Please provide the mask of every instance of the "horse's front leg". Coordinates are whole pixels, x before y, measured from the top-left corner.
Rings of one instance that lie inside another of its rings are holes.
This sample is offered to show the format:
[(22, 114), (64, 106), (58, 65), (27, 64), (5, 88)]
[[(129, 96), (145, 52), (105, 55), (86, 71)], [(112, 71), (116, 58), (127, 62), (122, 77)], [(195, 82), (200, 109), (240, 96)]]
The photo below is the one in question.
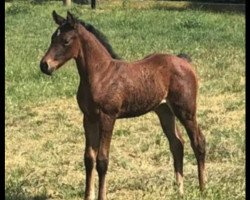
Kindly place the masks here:
[(115, 121), (115, 118), (113, 118), (103, 113), (101, 113), (100, 116), (100, 144), (98, 153), (97, 158), (97, 170), (99, 178), (99, 187), (98, 200), (106, 200), (106, 185), (105, 181), (106, 173), (108, 169), (109, 159), (109, 152), (112, 135), (112, 133)]
[(95, 198), (94, 177), (96, 158), (99, 147), (99, 121), (97, 117), (92, 117), (85, 115), (83, 120), (85, 133), (86, 142), (84, 158), (84, 161), (86, 173), (85, 197), (85, 200), (94, 200)]

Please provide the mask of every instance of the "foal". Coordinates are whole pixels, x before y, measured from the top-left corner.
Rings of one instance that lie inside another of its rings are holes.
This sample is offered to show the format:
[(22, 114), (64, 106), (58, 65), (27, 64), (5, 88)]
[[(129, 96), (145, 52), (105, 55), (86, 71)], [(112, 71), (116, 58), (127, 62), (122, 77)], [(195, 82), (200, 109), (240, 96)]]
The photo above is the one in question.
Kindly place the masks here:
[(95, 163), (99, 178), (99, 183), (98, 200), (106, 200), (106, 193), (105, 178), (108, 167), (110, 143), (113, 129), (116, 119), (134, 117), (142, 115), (150, 111), (155, 111), (159, 118), (163, 130), (169, 141), (171, 151), (173, 155), (176, 179), (179, 186), (180, 193), (183, 194), (183, 141), (180, 135), (176, 129), (175, 120), (175, 116), (178, 118), (185, 128), (191, 141), (191, 145), (194, 151), (198, 166), (198, 173), (200, 189), (204, 190), (205, 147), (205, 139), (197, 123), (196, 116), (196, 99), (198, 86), (196, 75), (190, 64), (187, 60), (173, 55), (165, 54), (154, 54), (136, 62), (130, 63), (112, 58), (108, 51), (94, 35), (83, 26), (71, 13), (67, 12), (67, 19), (62, 18), (53, 11), (53, 17), (59, 27), (52, 36), (50, 47), (41, 61), (40, 66), (43, 73), (50, 75), (70, 59), (75, 59), (80, 77), (80, 82), (77, 94), (78, 105), (84, 114), (84, 118), (83, 123), (85, 132), (86, 142), (84, 160), (86, 171), (86, 177), (85, 200), (90, 200), (94, 199), (94, 173)]

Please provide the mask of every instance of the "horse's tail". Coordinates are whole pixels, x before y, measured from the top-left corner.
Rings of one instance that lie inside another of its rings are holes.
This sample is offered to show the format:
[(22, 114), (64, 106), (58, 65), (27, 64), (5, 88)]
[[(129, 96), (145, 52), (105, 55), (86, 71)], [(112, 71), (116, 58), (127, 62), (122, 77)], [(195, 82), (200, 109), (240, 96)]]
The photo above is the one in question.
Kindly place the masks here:
[(176, 56), (186, 60), (190, 63), (192, 62), (192, 61), (191, 57), (184, 53), (181, 53)]

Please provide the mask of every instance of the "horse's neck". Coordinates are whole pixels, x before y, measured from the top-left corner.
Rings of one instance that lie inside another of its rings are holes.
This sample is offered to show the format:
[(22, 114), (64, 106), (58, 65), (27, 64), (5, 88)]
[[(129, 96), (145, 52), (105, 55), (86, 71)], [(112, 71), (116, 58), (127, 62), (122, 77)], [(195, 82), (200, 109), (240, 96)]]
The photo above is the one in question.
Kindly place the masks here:
[(81, 83), (82, 81), (86, 82), (88, 78), (88, 71), (84, 58), (82, 52), (81, 55), (80, 54), (76, 60), (75, 59), (77, 67), (80, 78)]
[(81, 83), (84, 84), (88, 82), (90, 84), (91, 81), (96, 74), (98, 74), (98, 67), (103, 67), (100, 65), (102, 65), (109, 62), (112, 58), (111, 56), (106, 49), (98, 40), (93, 34), (88, 31), (83, 27), (81, 27), (79, 31), (81, 36), (81, 50), (77, 59), (76, 58), (77, 69), (78, 67), (78, 72), (80, 76)]
[(93, 70), (95, 70), (95, 66), (96, 66), (111, 60), (112, 58), (108, 51), (106, 49), (93, 34), (88, 31), (82, 26), (80, 29), (82, 46), (82, 52), (83, 50), (85, 64), (88, 68), (90, 74)]

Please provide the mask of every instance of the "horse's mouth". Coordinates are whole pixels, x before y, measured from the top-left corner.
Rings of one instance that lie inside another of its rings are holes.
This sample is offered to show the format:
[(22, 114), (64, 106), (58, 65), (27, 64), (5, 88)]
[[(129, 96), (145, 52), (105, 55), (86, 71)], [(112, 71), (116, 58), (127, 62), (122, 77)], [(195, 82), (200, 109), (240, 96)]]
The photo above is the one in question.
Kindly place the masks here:
[(53, 71), (45, 70), (41, 69), (42, 72), (47, 75), (51, 76)]

